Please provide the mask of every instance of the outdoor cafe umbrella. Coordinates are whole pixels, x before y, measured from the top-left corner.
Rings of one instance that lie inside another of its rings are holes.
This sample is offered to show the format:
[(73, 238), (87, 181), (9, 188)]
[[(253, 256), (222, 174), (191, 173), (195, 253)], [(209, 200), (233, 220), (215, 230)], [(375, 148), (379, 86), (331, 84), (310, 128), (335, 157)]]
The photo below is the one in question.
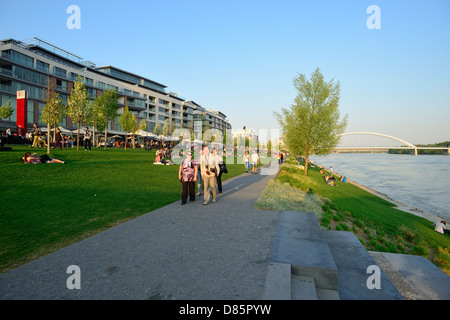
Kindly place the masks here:
[[(57, 127), (60, 129), (62, 133), (67, 133), (69, 134), (73, 132), (61, 126)], [(47, 132), (47, 127), (43, 127), (42, 129), (41, 127), (41, 132)], [(56, 129), (52, 128), (50, 131), (54, 132), (53, 131)]]

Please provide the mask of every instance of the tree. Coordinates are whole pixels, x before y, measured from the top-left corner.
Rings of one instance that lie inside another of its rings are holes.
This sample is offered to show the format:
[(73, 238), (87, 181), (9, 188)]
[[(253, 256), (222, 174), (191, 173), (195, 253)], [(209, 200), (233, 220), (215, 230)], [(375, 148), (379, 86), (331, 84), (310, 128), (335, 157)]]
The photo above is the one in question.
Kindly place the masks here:
[(158, 123), (157, 123), (154, 128), (153, 131), (154, 134), (158, 136), (162, 134), (162, 129), (160, 124)]
[(98, 109), (99, 117), (102, 119), (105, 126), (105, 145), (104, 147), (106, 151), (107, 139), (107, 130), (108, 124), (116, 119), (118, 115), (117, 112), (117, 106), (118, 102), (117, 97), (117, 92), (113, 89), (109, 89), (105, 91), (104, 90), (101, 96), (97, 98), (97, 102), (99, 110)]
[(305, 165), (304, 174), (307, 176), (309, 156), (312, 154), (321, 155), (325, 155), (331, 152), (337, 145), (339, 141), (338, 134), (343, 133), (347, 125), (348, 114), (340, 121), (339, 103), (340, 95), (340, 82), (334, 83), (333, 78), (330, 82), (326, 82), (318, 67), (311, 76), (310, 81), (302, 74), (293, 80), (294, 86), (298, 92), (294, 102), (289, 109), (283, 107), (281, 113), (274, 112), (285, 135), (285, 142), (291, 154), (300, 155), (305, 155)]
[[(92, 105), (91, 114), (89, 118), (90, 122), (94, 128), (93, 133), (94, 144), (98, 146), (98, 139), (99, 135), (98, 133), (104, 131), (105, 127), (105, 121), (101, 115), (101, 109), (100, 100), (98, 96), (93, 102)], [(97, 134), (96, 136), (95, 134), (95, 129), (97, 129)]]
[(79, 138), (80, 128), (82, 124), (88, 122), (91, 111), (92, 104), (90, 102), (90, 96), (86, 88), (81, 76), (78, 76), (74, 84), (74, 86), (68, 98), (68, 114), (71, 118), (73, 122), (77, 124), (78, 127), (77, 132), (77, 150), (79, 150)]
[(5, 130), (6, 128), (6, 119), (10, 117), (13, 114), (14, 110), (12, 106), (11, 105), (11, 99), (9, 99), (9, 101), (5, 104), (7, 105), (2, 105), (0, 108), (0, 119), (3, 119)]
[[(129, 132), (136, 132), (137, 130), (137, 126), (135, 118), (133, 113), (129, 111), (129, 110), (128, 106), (125, 106), (124, 110), (118, 121), (120, 126), (121, 126), (122, 130), (126, 132), (125, 139), (126, 140), (127, 140), (127, 136)], [(127, 146), (127, 141), (125, 141), (125, 151)]]
[(64, 105), (61, 97), (59, 97), (59, 94), (50, 87), (50, 81), (48, 81), (48, 86), (46, 90), (45, 89), (43, 95), (43, 99), (45, 102), (45, 106), (42, 110), (41, 116), (41, 120), (43, 123), (47, 123), (47, 153), (50, 154), (50, 137), (51, 133), (50, 130), (52, 125), (54, 125), (55, 132), (56, 134), (56, 128), (57, 124), (61, 121), (65, 113), (66, 106)]

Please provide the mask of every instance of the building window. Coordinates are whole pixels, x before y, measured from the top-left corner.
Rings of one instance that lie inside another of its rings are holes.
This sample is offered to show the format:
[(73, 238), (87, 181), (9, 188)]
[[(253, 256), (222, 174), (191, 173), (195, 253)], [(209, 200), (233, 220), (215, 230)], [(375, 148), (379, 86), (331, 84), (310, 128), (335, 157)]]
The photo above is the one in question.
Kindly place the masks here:
[(44, 72), (49, 73), (49, 64), (46, 63), (39, 60), (36, 60), (36, 69)]
[(66, 78), (66, 70), (59, 68), (55, 66), (54, 67), (54, 75), (57, 75), (55, 76)]

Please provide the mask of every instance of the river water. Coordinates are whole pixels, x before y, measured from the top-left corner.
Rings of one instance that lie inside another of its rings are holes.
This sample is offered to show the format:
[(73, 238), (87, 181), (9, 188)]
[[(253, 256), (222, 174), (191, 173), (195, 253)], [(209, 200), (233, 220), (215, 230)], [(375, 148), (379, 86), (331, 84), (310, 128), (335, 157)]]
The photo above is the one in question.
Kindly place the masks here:
[(341, 174), (359, 183), (386, 195), (396, 201), (401, 202), (450, 221), (450, 155), (420, 155), (416, 156), (381, 153), (368, 154), (364, 153), (342, 153), (340, 154), (331, 154), (323, 157), (312, 156), (311, 161), (328, 169), (332, 166), (335, 173)]

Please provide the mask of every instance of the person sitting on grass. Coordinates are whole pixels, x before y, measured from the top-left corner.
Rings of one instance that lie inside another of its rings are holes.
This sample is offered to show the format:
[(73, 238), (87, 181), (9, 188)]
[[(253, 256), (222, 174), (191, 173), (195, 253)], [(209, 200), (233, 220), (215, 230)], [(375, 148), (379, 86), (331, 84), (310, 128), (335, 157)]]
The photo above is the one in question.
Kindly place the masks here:
[(26, 152), (24, 157), (21, 158), (22, 161), (24, 161), (24, 163), (35, 163), (33, 164), (42, 163), (62, 163), (64, 164), (65, 162), (59, 159), (51, 158), (46, 154), (45, 154), (41, 156), (36, 156), (36, 153), (31, 154), (30, 152)]
[(330, 176), (326, 175), (325, 178), (326, 183), (331, 186), (335, 186), (334, 184), (335, 178), (332, 176)]
[(447, 230), (446, 227), (446, 221), (442, 220), (442, 221), (435, 223), (435, 231), (442, 234), (450, 234), (450, 230)]

